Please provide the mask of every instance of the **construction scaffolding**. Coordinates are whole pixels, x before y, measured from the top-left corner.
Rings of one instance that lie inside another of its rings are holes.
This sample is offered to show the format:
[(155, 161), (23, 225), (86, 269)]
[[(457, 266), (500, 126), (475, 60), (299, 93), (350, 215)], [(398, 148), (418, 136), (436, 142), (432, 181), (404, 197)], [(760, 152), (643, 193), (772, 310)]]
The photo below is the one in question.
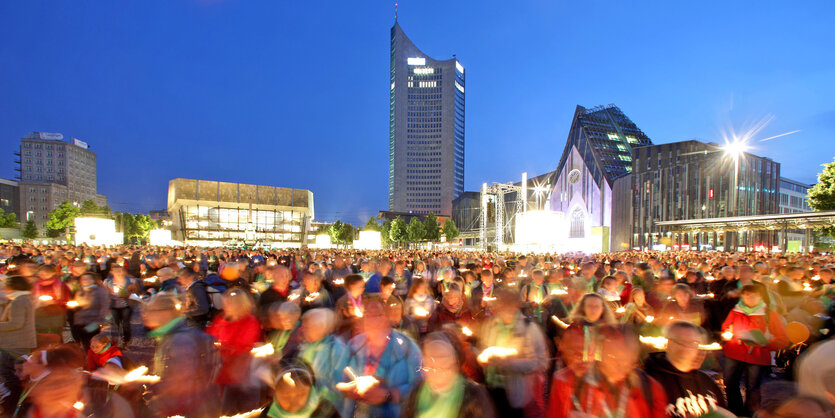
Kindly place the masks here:
[(522, 182), (518, 185), (511, 183), (494, 183), (489, 186), (485, 182), (482, 187), (481, 200), (481, 212), (479, 216), (479, 236), (482, 249), (502, 250), (508, 242), (514, 242), (514, 232), (513, 223), (517, 215), (527, 210), (527, 173), (523, 173)]

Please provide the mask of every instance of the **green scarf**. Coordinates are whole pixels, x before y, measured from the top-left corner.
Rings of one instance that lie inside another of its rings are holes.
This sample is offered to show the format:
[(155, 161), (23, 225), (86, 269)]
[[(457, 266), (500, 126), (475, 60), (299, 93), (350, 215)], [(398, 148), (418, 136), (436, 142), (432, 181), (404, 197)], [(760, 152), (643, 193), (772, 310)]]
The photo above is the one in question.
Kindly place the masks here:
[(750, 316), (756, 313), (759, 309), (764, 308), (765, 304), (762, 301), (757, 305), (753, 307), (749, 307), (742, 302), (741, 298), (737, 305), (737, 309), (738, 308), (744, 313), (749, 316)]
[(166, 335), (173, 329), (186, 319), (184, 317), (177, 317), (166, 324), (158, 328), (151, 331), (147, 334), (150, 337), (160, 340)]
[(311, 387), (309, 395), (306, 403), (298, 412), (290, 412), (285, 410), (279, 405), (277, 401), (273, 401), (268, 411), (267, 416), (270, 418), (306, 418), (311, 416), (319, 404), (319, 395), (317, 392), (315, 387)]
[(287, 343), (293, 331), (295, 330), (296, 326), (290, 330), (277, 330), (272, 333), (270, 340), (274, 348), (277, 352), (283, 350)]
[[(509, 324), (506, 324), (502, 321), (497, 321), (497, 331), (496, 338), (492, 345), (502, 347), (508, 347), (512, 336), (512, 332), (516, 322), (515, 320)], [(490, 387), (503, 387), (505, 380), (503, 375), (494, 367), (488, 366), (486, 369), (486, 381)]]
[(419, 390), (417, 398), (417, 409), (416, 418), (454, 418), (458, 416), (463, 401), (464, 391), (464, 380), (460, 373), (455, 376), (455, 381), (450, 389), (444, 393), (438, 394), (433, 392), (427, 383), (423, 383)]

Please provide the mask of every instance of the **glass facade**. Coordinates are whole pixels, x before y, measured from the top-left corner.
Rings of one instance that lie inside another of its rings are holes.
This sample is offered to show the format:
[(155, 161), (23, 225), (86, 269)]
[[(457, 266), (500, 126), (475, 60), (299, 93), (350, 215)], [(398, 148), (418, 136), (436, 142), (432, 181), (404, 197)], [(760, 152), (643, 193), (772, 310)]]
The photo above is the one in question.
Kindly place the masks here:
[[(658, 221), (729, 217), (779, 213), (778, 202), (780, 164), (769, 159), (748, 154), (739, 157), (738, 163), (724, 152), (718, 151), (716, 146), (695, 141), (685, 141), (668, 144), (637, 148), (634, 162), (632, 216), (633, 233), (632, 242), (633, 247), (648, 247), (662, 242), (662, 238), (676, 238), (668, 231), (654, 224)], [(776, 235), (768, 231), (751, 231), (738, 234), (718, 231), (710, 234), (682, 234), (672, 242), (691, 245), (736, 246), (770, 245), (776, 241)]]
[(313, 194), (308, 190), (189, 179), (174, 179), (169, 182), (168, 210), (173, 226), (174, 239), (208, 245), (224, 245), (230, 242), (250, 244), (258, 243), (277, 246), (297, 246), (305, 243), (313, 217)]
[(245, 209), (203, 206), (197, 205), (184, 205), (179, 208), (179, 215), (184, 221), (183, 233), (187, 240), (196, 240), (285, 241), (301, 242), (305, 218), (305, 213), (298, 211)]
[(447, 216), (451, 215), (453, 199), (464, 192), (465, 114), (465, 69), (456, 58), (443, 61), (433, 59), (422, 52), (410, 41), (397, 23), (391, 28), (390, 61), (390, 126), (389, 149), (389, 211), (420, 214), (434, 213)]

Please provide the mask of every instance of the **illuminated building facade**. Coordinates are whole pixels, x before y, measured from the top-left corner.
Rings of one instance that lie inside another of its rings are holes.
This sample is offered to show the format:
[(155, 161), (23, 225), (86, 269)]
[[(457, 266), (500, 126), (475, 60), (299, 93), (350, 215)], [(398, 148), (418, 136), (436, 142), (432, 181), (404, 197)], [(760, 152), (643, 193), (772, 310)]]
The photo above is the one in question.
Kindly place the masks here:
[[(781, 177), (779, 191), (780, 195), (779, 208), (779, 214), (811, 212), (812, 210), (808, 203), (808, 192), (812, 185)], [(811, 245), (811, 240), (806, 231), (802, 230), (788, 230), (785, 239), (788, 251), (799, 251), (803, 245)], [(783, 231), (778, 232), (779, 237), (779, 242), (784, 242), (783, 237)]]
[(307, 233), (314, 215), (313, 194), (310, 190), (178, 178), (169, 181), (168, 200), (168, 212), (172, 220), (173, 239), (196, 245), (220, 246), (232, 243), (260, 244), (278, 247), (297, 247), (307, 242)]
[(778, 244), (776, 231), (722, 231), (691, 233), (676, 233), (655, 224), (659, 221), (667, 221), (772, 214), (779, 213), (780, 164), (767, 158), (743, 152), (738, 158), (738, 169), (734, 158), (717, 145), (692, 140), (634, 148), (632, 222), (633, 227), (631, 245), (636, 248), (651, 248), (659, 246), (683, 246), (694, 249), (719, 248), (732, 251), (744, 246), (749, 250), (759, 246), (770, 248)]
[(650, 138), (614, 104), (587, 109), (581, 106), (577, 106), (564, 150), (556, 170), (556, 176), (550, 196), (550, 210), (562, 212), (568, 224), (568, 240), (571, 247), (587, 252), (618, 251), (629, 247), (630, 240), (632, 168), (635, 147), (651, 145)]
[(20, 196), (19, 200), (21, 225), (29, 220), (33, 220), (40, 231), (44, 231), (49, 212), (67, 200), (80, 204), (90, 199), (100, 206), (106, 205), (106, 197), (97, 193), (97, 163), (96, 154), (89, 150), (88, 144), (75, 138), (65, 141), (61, 133), (34, 132), (21, 139), (18, 164), (20, 173), (19, 184)]
[(432, 213), (448, 216), (452, 213), (452, 200), (464, 191), (464, 97), (465, 81), (464, 68), (456, 58), (442, 61), (433, 59), (416, 47), (405, 34), (396, 21), (391, 31), (390, 68), (390, 123), (388, 184), (389, 188), (389, 211), (422, 214)]

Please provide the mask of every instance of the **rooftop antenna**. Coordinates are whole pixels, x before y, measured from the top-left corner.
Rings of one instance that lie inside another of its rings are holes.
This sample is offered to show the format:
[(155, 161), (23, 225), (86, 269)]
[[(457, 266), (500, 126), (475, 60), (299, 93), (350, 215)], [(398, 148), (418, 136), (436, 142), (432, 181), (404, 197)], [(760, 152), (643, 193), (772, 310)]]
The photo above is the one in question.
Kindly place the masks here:
[(398, 3), (395, 3), (395, 21), (397, 21), (398, 17)]

